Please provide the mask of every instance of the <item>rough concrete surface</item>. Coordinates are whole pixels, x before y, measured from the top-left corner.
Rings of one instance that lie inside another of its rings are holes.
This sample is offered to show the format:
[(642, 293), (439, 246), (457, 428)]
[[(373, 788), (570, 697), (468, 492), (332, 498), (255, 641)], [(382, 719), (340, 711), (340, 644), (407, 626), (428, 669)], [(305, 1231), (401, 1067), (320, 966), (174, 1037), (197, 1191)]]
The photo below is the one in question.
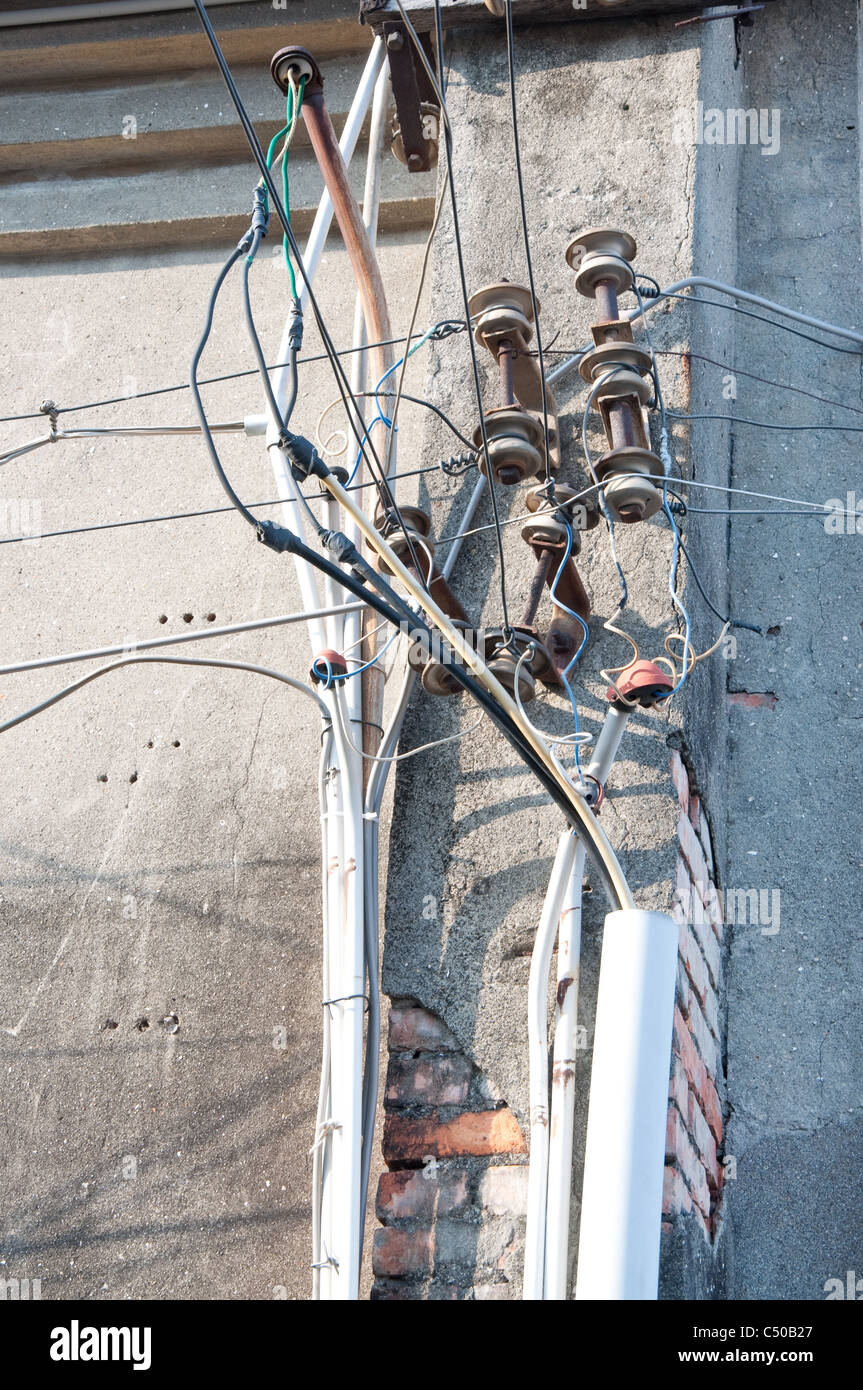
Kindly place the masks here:
[[(310, 1160), (320, 1055), (320, 857), (317, 794), (318, 715), (305, 697), (251, 674), (150, 665), (113, 673), (3, 737), (0, 1047), (3, 1079), (2, 1274), (42, 1280), (42, 1298), (237, 1298), (306, 1297), (310, 1289)], [(2, 547), (2, 662), (204, 628), (300, 608), (292, 563), (262, 549), (236, 515), (221, 515)], [(29, 269), (3, 275), (3, 414), (33, 410), (46, 395), (66, 405), (184, 381), (222, 252)], [(4, 533), (13, 534), (27, 502), (44, 530), (223, 505), (225, 500), (199, 438), (61, 442), (4, 466)], [(309, 659), (305, 630), (299, 626), (194, 644), (194, 655), (246, 659), (304, 677)], [(190, 423), (194, 417), (188, 390), (65, 417), (70, 425)], [(202, 375), (251, 366), (237, 284), (228, 285)], [(350, 343), (354, 296), (346, 255), (331, 242), (320, 269), (320, 300), (339, 344)], [(225, 465), (244, 498), (263, 502), (276, 494), (261, 440), (220, 436)], [(265, 350), (274, 356), (287, 304), (285, 268), (267, 254), (253, 272), (254, 303)], [(0, 718), (11, 717), (94, 666), (90, 663), (0, 678)], [(381, 247), (395, 329), (406, 327), (421, 246), (403, 237)], [(234, 420), (262, 408), (257, 382), (251, 377), (205, 389), (211, 420)], [(296, 424), (309, 432), (336, 391), (325, 363), (306, 366)], [(41, 420), (3, 426), (8, 448), (44, 431)], [(413, 409), (406, 406), (403, 439), (410, 451)], [(305, 349), (320, 350), (311, 324)]]
[[(577, 296), (563, 252), (575, 233), (593, 224), (629, 228), (638, 239), (637, 265), (667, 284), (691, 271), (697, 238), (710, 235), (714, 265), (728, 260), (733, 245), (732, 202), (720, 171), (708, 176), (714, 212), (692, 216), (697, 174), (694, 151), (674, 141), (674, 110), (694, 104), (701, 90), (703, 51), (691, 32), (664, 23), (565, 27), (535, 32), (517, 60), (521, 139), (536, 284), (546, 341), (559, 353), (588, 342), (593, 304)], [(404, 810), (393, 830), (383, 983), (393, 995), (413, 995), (440, 1014), (523, 1123), (527, 1116), (526, 994), (531, 947), (560, 827), (559, 818), (503, 741), (485, 728), (440, 751), (434, 762), (401, 768), (396, 793)], [(449, 44), (449, 93), (468, 289), (499, 279), (527, 281), (513, 165), (505, 42), (487, 35), (460, 36)], [(680, 742), (681, 708), (632, 716), (601, 817), (641, 905), (666, 910), (671, 903), (676, 803), (670, 795), (667, 738)], [(651, 656), (662, 653), (664, 636), (679, 629), (668, 592), (670, 538), (665, 520), (617, 530), (617, 549), (630, 586), (624, 626)], [(596, 737), (606, 708), (601, 668), (626, 665), (632, 649), (601, 628), (614, 615), (620, 591), (603, 528), (587, 535), (578, 564), (592, 598), (591, 643), (579, 667), (577, 686), (583, 727)], [(501, 623), (502, 603), (494, 540), (486, 533), (467, 544), (458, 567), (457, 589), (471, 616), (489, 626)], [(466, 342), (456, 338), (438, 350), (427, 386), (435, 395), (456, 400), (472, 426), (476, 421)], [(557, 387), (567, 483), (584, 479), (580, 437), (584, 398), (575, 372)], [(590, 1041), (603, 904), (598, 890), (587, 899), (579, 1013)], [(434, 316), (461, 313), (451, 220), (445, 215), (435, 254)], [(469, 725), (474, 715), (454, 702), (435, 707), (417, 704), (404, 738), (416, 742)], [(533, 567), (532, 557), (514, 526), (505, 528), (506, 583), (511, 617), (518, 618)], [(544, 695), (527, 708), (540, 727), (565, 735), (573, 727), (566, 698)], [(679, 352), (687, 343), (689, 323), (673, 310), (654, 319), (656, 344)], [(688, 384), (677, 357), (662, 359), (668, 401), (688, 407)], [(710, 434), (696, 453), (697, 466), (720, 483), (727, 456)], [(711, 35), (706, 49), (728, 83), (733, 72), (733, 37)], [(483, 352), (480, 363), (487, 405), (498, 403), (492, 360)], [(712, 724), (721, 717), (714, 686), (703, 682), (698, 697)], [(695, 646), (705, 646), (717, 636), (712, 618), (696, 615)], [(523, 493), (499, 492), (505, 517), (518, 518)], [(444, 507), (436, 535), (454, 530), (459, 507)], [(580, 1086), (577, 1137), (584, 1134), (587, 1085)], [(439, 906), (431, 921), (424, 906), (429, 894)], [(676, 447), (685, 447), (685, 429), (676, 430)], [(486, 504), (479, 520), (487, 526), (492, 517)], [(591, 432), (591, 448), (600, 451), (600, 435)], [(589, 1049), (580, 1075), (589, 1074)]]

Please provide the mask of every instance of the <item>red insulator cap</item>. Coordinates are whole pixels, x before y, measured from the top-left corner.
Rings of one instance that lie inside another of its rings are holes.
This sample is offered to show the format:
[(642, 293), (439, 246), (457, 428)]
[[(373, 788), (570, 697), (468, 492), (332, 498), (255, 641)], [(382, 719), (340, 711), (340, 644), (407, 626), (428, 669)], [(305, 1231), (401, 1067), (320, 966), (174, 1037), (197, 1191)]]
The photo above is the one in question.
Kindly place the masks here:
[(674, 688), (674, 682), (668, 672), (656, 664), (646, 660), (637, 660), (623, 670), (617, 681), (617, 691), (609, 686), (606, 696), (610, 702), (620, 704), (618, 693), (646, 707), (652, 706)]
[(332, 649), (323, 649), (317, 654), (312, 663), (309, 674), (312, 682), (316, 685), (327, 680), (327, 666), (332, 674), (332, 679), (344, 678), (347, 674), (347, 665), (343, 655)]

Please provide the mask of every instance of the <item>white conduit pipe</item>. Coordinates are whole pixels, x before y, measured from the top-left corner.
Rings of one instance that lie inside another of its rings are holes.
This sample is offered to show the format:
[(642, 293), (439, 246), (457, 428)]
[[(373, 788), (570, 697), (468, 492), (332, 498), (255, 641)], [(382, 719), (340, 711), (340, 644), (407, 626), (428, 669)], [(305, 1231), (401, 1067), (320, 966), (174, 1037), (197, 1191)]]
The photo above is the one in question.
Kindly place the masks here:
[[(569, 1240), (576, 1085), (577, 1027), (583, 884), (585, 859), (585, 844), (578, 840), (571, 876), (561, 911), (558, 941), (556, 1004), (555, 1008), (546, 1218), (544, 1299), (565, 1300), (568, 1294)], [(602, 789), (606, 782), (628, 720), (629, 710), (609, 706), (587, 773)]]
[(528, 990), (530, 1159), (528, 1191), (523, 1298), (527, 1300), (541, 1300), (543, 1295), (545, 1252), (545, 1219), (547, 1188), (549, 1096), (548, 1085), (548, 985), (550, 963), (562, 905), (572, 872), (577, 840), (568, 829), (560, 837), (532, 954)]
[(587, 1131), (576, 1290), (576, 1300), (652, 1300), (657, 1298), (669, 1074), (679, 931), (671, 918), (660, 913), (631, 909), (610, 913), (605, 919), (599, 984)]
[(560, 912), (558, 939), (557, 986), (555, 1010), (546, 1212), (545, 1219), (545, 1259), (544, 1298), (549, 1300), (567, 1299), (569, 1233), (576, 1082), (577, 1027), (583, 884), (586, 850), (580, 838), (576, 844), (572, 867)]

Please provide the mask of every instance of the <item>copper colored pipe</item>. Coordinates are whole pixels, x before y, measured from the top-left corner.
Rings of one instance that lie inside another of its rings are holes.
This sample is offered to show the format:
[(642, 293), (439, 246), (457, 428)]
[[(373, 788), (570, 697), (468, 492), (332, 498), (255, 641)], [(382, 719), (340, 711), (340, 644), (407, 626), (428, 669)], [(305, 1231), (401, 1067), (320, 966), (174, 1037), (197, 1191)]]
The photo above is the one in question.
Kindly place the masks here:
[[(321, 81), (310, 80), (305, 89), (302, 113), (312, 146), (332, 202), (336, 219), (350, 260), (361, 301), (368, 340), (373, 345), (368, 350), (376, 382), (382, 378), (394, 361), (392, 348), (385, 343), (393, 336), (381, 273), (360, 209), (349, 184), (347, 170), (324, 99)], [(382, 672), (371, 666), (361, 676), (363, 692), (363, 722), (362, 731), (364, 752), (373, 755), (379, 748), (381, 736), (378, 726), (382, 724), (383, 688)], [(378, 622), (368, 609), (363, 618), (364, 637), (362, 655), (364, 661), (371, 661), (377, 653), (378, 639), (371, 632)], [(364, 763), (364, 787), (371, 772), (371, 762)]]

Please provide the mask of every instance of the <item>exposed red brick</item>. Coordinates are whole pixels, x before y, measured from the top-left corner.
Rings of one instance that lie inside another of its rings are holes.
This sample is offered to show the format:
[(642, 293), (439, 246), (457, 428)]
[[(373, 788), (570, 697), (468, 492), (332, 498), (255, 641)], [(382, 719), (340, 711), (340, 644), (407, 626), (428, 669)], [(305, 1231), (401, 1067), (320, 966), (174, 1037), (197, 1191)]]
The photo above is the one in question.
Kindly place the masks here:
[(698, 1105), (694, 1095), (690, 1092), (686, 1115), (687, 1127), (704, 1164), (709, 1185), (713, 1192), (719, 1191), (721, 1170), (715, 1141), (709, 1126)]
[(689, 800), (689, 781), (687, 771), (677, 750), (673, 750), (670, 759), (670, 766), (671, 776), (677, 791), (679, 802), (684, 812), (688, 812)]
[(698, 944), (692, 930), (688, 924), (684, 923), (679, 926), (679, 954), (684, 963), (694, 991), (699, 1000), (703, 1000), (710, 985), (707, 969)]
[(708, 866), (699, 840), (688, 817), (681, 812), (677, 827), (677, 836), (687, 862), (692, 880), (703, 898), (707, 893), (710, 879)]
[(390, 1112), (385, 1119), (383, 1148), (386, 1164), (419, 1162), (428, 1155), (440, 1158), (468, 1155), (516, 1154), (528, 1152), (524, 1136), (512, 1112), (507, 1107), (493, 1111), (465, 1113), (443, 1121), (436, 1115), (420, 1118), (406, 1116)]
[(691, 1088), (695, 1091), (700, 1107), (709, 1124), (717, 1143), (721, 1143), (723, 1130), (721, 1108), (715, 1084), (697, 1051), (687, 1024), (679, 1009), (675, 1007), (673, 1045), (674, 1052), (680, 1059)]
[(443, 1022), (430, 1012), (418, 1005), (402, 1004), (391, 1007), (389, 1018), (389, 1042), (391, 1048), (406, 1050), (459, 1051), (458, 1042)]
[(669, 1100), (675, 1103), (680, 1111), (685, 1116), (688, 1112), (690, 1093), (686, 1076), (679, 1059), (675, 1056), (672, 1061), (672, 1066), (669, 1087)]
[(675, 1163), (684, 1175), (689, 1191), (706, 1218), (710, 1216), (711, 1205), (710, 1191), (704, 1166), (686, 1128), (685, 1123), (676, 1108), (672, 1106), (668, 1110), (666, 1140), (666, 1163)]
[(778, 697), (772, 692), (756, 693), (755, 692), (730, 692), (727, 697), (729, 704), (741, 706), (748, 709), (757, 709), (766, 708), (773, 710), (776, 706)]
[(380, 1277), (401, 1277), (428, 1274), (431, 1269), (434, 1246), (433, 1232), (429, 1230), (407, 1231), (390, 1227), (377, 1230), (374, 1237), (373, 1256), (373, 1273)]
[(414, 1103), (430, 1105), (462, 1104), (467, 1100), (473, 1069), (471, 1064), (461, 1053), (451, 1053), (441, 1056), (425, 1054), (416, 1057), (411, 1053), (391, 1055), (387, 1074), (386, 1099), (390, 1104), (404, 1106)]
[(410, 1169), (383, 1173), (379, 1180), (376, 1206), (378, 1219), (385, 1224), (403, 1220), (430, 1222), (436, 1216), (449, 1216), (464, 1210), (468, 1204), (468, 1178), (465, 1170), (448, 1170), (427, 1176), (425, 1170)]

